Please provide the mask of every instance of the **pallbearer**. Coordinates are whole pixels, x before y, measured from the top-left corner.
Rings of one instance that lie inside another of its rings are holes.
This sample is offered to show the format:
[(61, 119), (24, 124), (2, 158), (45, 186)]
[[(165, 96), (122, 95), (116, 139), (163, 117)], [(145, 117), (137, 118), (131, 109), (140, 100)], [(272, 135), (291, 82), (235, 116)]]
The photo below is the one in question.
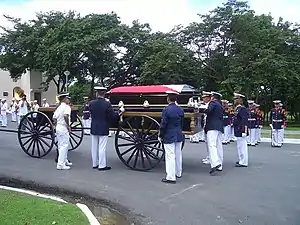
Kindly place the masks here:
[(224, 132), (223, 139), (222, 143), (225, 144), (225, 145), (230, 143), (231, 131), (231, 121), (229, 112), (229, 108), (228, 103), (230, 103), (226, 100), (223, 100), (222, 102), (224, 111), (223, 116), (223, 120)]
[(55, 128), (57, 141), (58, 141), (58, 154), (57, 169), (60, 170), (69, 170), (72, 165), (72, 163), (68, 161), (67, 157), (68, 155), (69, 142), (71, 129), (70, 122), (71, 111), (71, 107), (69, 105), (69, 93), (62, 93), (58, 96), (60, 103), (60, 104), (53, 114), (53, 124)]
[(280, 142), (283, 146), (284, 141), (284, 137), (285, 129), (287, 126), (287, 113), (286, 108), (283, 108), (283, 104), (281, 103), (280, 102), (279, 107), (282, 111), (283, 116), (284, 120), (284, 126), (283, 131), (280, 137), (279, 136), (280, 140)]
[(233, 103), (228, 103), (229, 109), (230, 125), (231, 126), (230, 129), (230, 142), (234, 142), (235, 138), (234, 133), (233, 120), (234, 116), (234, 112)]
[(234, 116), (233, 120), (234, 134), (237, 139), (237, 148), (239, 161), (238, 162), (237, 161), (235, 166), (238, 167), (247, 167), (248, 165), (248, 147), (247, 143), (248, 129), (248, 120), (249, 114), (247, 108), (247, 103), (244, 95), (236, 93), (234, 93), (234, 103), (236, 107), (235, 109)]
[(91, 120), (91, 116), (89, 108), (89, 99), (88, 97), (84, 97), (84, 102), (82, 108), (83, 112), (83, 116), (82, 119), (84, 128), (88, 128), (89, 129), (84, 129), (84, 134), (86, 135), (90, 135)]
[(2, 99), (1, 102), (1, 109), (2, 125), (0, 126), (5, 127), (7, 126), (7, 116), (8, 106), (6, 100), (7, 99)]
[(92, 146), (92, 157), (93, 169), (97, 169), (100, 171), (104, 171), (109, 170), (112, 168), (108, 166), (107, 167), (106, 158), (107, 139), (108, 140), (110, 122), (118, 119), (120, 114), (124, 112), (122, 109), (119, 113), (114, 111), (112, 106), (110, 102), (105, 100), (105, 94), (107, 89), (104, 87), (95, 87), (94, 89), (97, 91), (96, 95), (97, 99), (90, 101), (89, 107), (91, 114), (91, 124)]
[(179, 106), (175, 104), (177, 97), (179, 93), (171, 91), (166, 92), (168, 95), (167, 100), (169, 104), (163, 109), (162, 114), (161, 122), (159, 132), (159, 140), (163, 143), (165, 151), (165, 157), (166, 173), (167, 173), (166, 177), (162, 179), (162, 182), (169, 183), (176, 183), (176, 178), (180, 178), (182, 174), (182, 153), (181, 151), (183, 139), (184, 138), (182, 130), (183, 130), (183, 125), (184, 113), (183, 109)]
[(49, 105), (46, 98), (43, 98), (42, 108), (43, 107), (49, 107)]
[(258, 121), (257, 122), (258, 126), (256, 132), (256, 139), (257, 143), (260, 143), (261, 141), (261, 130), (263, 126), (263, 114), (261, 110), (259, 109), (260, 105), (259, 104), (255, 104), (256, 108), (256, 112)]
[(11, 116), (11, 122), (15, 122), (17, 121), (16, 108), (17, 103), (16, 102), (15, 98), (12, 98), (12, 101), (10, 106)]
[(279, 100), (275, 100), (274, 103), (274, 107), (275, 108), (271, 109), (270, 116), (270, 126), (272, 130), (272, 147), (281, 147), (283, 142), (284, 125), (285, 119), (285, 114), (281, 108), (280, 110), (280, 105), (281, 101)]
[(212, 174), (219, 170), (222, 170), (223, 157), (222, 134), (224, 133), (223, 122), (223, 109), (221, 104), (221, 100), (220, 100), (222, 96), (220, 93), (215, 92), (211, 92), (212, 97), (205, 112), (207, 114), (206, 121), (205, 131), (207, 138), (207, 143), (210, 161), (211, 169), (210, 174)]

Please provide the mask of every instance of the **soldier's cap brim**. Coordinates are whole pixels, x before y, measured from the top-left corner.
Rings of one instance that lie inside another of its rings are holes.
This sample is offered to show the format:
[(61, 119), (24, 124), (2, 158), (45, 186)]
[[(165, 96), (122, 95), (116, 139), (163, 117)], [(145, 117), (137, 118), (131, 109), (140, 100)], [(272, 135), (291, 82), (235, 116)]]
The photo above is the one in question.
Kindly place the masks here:
[(245, 98), (245, 95), (243, 95), (238, 93), (234, 93), (234, 97), (239, 98)]
[(179, 93), (175, 91), (166, 91), (165, 93), (169, 95), (179, 95)]
[(282, 103), (281, 102), (281, 100), (274, 100), (273, 103), (276, 104)]
[(62, 93), (57, 96), (58, 98), (69, 97), (69, 93)]
[(106, 91), (107, 89), (107, 88), (100, 86), (96, 86), (95, 85), (94, 90), (99, 91)]
[(219, 93), (214, 91), (211, 91), (211, 95), (214, 96), (221, 98), (222, 96), (223, 95)]
[(248, 100), (249, 105), (250, 104), (254, 104), (254, 101), (252, 100)]

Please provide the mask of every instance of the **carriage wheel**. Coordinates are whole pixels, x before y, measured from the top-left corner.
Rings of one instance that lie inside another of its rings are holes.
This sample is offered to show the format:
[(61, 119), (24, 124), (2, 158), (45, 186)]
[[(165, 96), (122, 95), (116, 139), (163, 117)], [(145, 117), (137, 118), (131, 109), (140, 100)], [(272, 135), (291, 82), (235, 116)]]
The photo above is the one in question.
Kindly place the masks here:
[(148, 116), (144, 115), (142, 116), (128, 117), (120, 124), (115, 137), (115, 146), (117, 154), (120, 159), (125, 165), (131, 169), (141, 171), (147, 171), (157, 166), (164, 156), (164, 149), (162, 144), (158, 140), (159, 123), (154, 119)]
[(41, 112), (30, 112), (21, 119), (20, 124), (18, 128), (18, 140), (21, 147), (24, 152), (28, 155), (34, 158), (41, 158), (45, 156), (52, 150), (54, 143), (55, 137), (54, 132), (53, 125), (51, 121), (47, 116), (47, 115)]
[[(83, 139), (84, 135), (84, 130), (82, 129), (83, 125), (81, 121), (79, 116), (76, 116), (77, 120), (72, 122), (71, 121), (70, 127), (71, 125), (72, 132), (70, 133), (69, 146), (69, 151), (75, 150), (75, 149), (79, 147)], [(55, 142), (56, 148), (57, 146), (57, 139)]]

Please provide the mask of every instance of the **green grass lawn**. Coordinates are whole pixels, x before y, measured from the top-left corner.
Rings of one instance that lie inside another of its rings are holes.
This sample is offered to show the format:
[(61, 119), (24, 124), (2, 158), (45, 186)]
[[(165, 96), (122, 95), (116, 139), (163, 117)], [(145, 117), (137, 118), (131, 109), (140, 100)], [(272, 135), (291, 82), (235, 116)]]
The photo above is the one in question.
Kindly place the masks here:
[[(300, 139), (300, 134), (286, 134), (285, 133), (284, 138), (291, 139)], [(270, 138), (271, 136), (270, 132), (268, 133), (262, 133), (262, 138)]]
[(0, 224), (3, 225), (88, 225), (89, 223), (87, 218), (82, 212), (76, 205), (57, 202), (55, 201), (29, 195), (4, 190), (0, 190)]

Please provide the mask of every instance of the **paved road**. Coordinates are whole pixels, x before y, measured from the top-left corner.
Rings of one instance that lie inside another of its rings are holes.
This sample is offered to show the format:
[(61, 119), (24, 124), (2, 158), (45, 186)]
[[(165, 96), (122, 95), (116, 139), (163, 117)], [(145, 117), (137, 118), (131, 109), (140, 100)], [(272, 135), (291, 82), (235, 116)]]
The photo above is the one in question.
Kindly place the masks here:
[(164, 164), (150, 172), (138, 172), (128, 170), (118, 159), (113, 146), (113, 138), (110, 138), (108, 146), (108, 161), (113, 170), (104, 172), (96, 171), (91, 169), (90, 152), (90, 137), (86, 137), (81, 146), (69, 155), (74, 164), (71, 171), (56, 171), (54, 160), (54, 151), (43, 159), (34, 159), (27, 156), (21, 151), (16, 139), (16, 135), (9, 133), (1, 133), (0, 140), (0, 176), (7, 176), (24, 179), (51, 186), (58, 186), (99, 198), (106, 199), (119, 203), (129, 209), (133, 213), (143, 215), (143, 224), (176, 225), (233, 225), (237, 224), (254, 225), (300, 225), (300, 172), (300, 151), (299, 146), (286, 144), (282, 149), (271, 149), (268, 143), (263, 143), (258, 147), (250, 149), (250, 168), (233, 168), (236, 158), (235, 143), (224, 148), (225, 158), (224, 171), (216, 176), (208, 176), (209, 167), (200, 163), (200, 159), (205, 156), (204, 144), (186, 144), (184, 151), (183, 177), (176, 185), (160, 183), (161, 179), (164, 175)]

